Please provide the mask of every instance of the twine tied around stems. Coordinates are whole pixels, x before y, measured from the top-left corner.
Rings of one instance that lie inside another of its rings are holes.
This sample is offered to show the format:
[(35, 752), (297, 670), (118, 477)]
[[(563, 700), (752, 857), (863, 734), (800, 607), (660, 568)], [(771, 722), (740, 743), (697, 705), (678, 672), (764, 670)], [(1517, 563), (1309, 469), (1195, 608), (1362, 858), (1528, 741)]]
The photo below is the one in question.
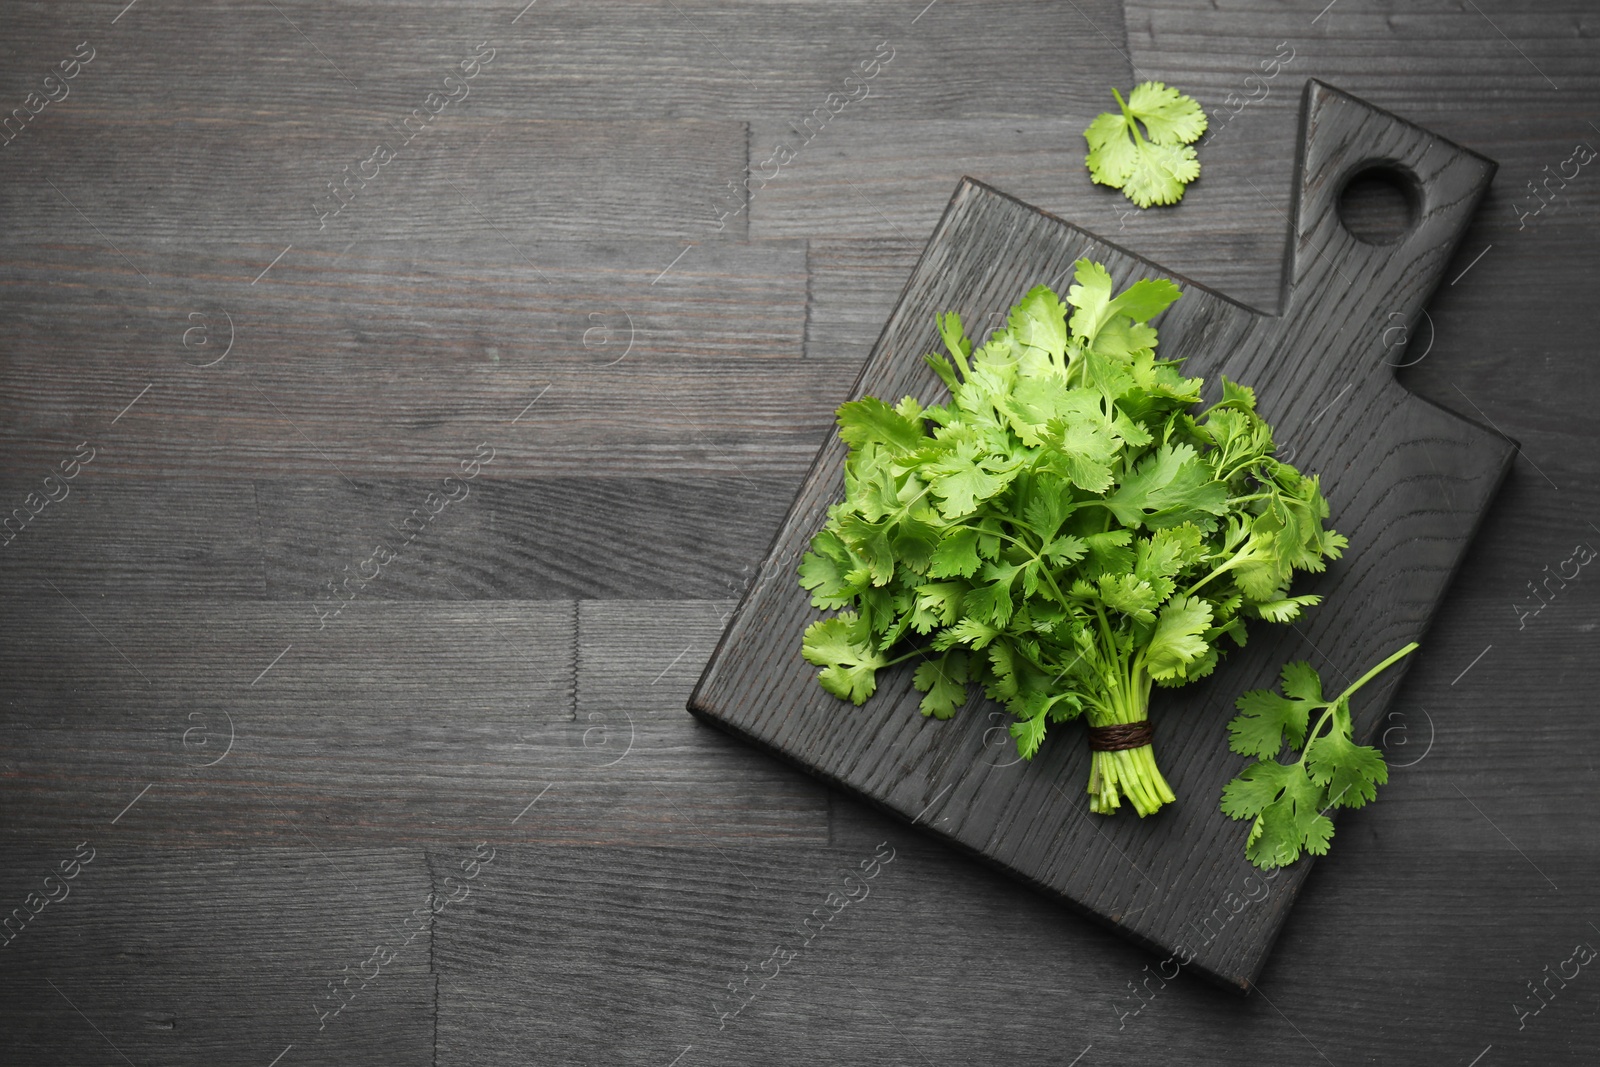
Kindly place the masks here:
[(1149, 720), (1125, 724), (1112, 724), (1101, 726), (1091, 726), (1087, 728), (1089, 747), (1091, 751), (1114, 751), (1134, 749), (1151, 745), (1153, 740), (1153, 727)]

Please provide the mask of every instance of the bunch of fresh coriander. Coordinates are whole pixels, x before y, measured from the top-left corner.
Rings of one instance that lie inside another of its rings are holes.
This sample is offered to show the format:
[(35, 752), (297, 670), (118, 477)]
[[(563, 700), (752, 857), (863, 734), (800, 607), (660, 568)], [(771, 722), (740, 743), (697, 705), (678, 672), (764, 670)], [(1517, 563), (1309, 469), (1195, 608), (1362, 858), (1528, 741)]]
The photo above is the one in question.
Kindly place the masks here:
[[(839, 612), (807, 627), (802, 648), (827, 691), (859, 705), (875, 691), (878, 670), (913, 659), (923, 714), (947, 719), (968, 700), (970, 682), (1015, 715), (1010, 731), (1023, 758), (1035, 755), (1050, 725), (1084, 716), (1092, 727), (1146, 722), (1152, 685), (1179, 686), (1211, 673), (1227, 639), (1243, 646), (1247, 618), (1287, 623), (1319, 598), (1288, 592), (1294, 571), (1320, 571), (1347, 543), (1322, 523), (1330, 512), (1316, 479), (1273, 457), (1273, 438), (1250, 389), (1222, 379), (1220, 399), (1195, 415), (1203, 383), (1156, 356), (1157, 332), (1147, 323), (1182, 295), (1170, 280), (1139, 280), (1117, 295), (1105, 267), (1080, 259), (1065, 305), (1049, 287), (1034, 287), (1010, 313), (1008, 323), (975, 351), (954, 312), (937, 318), (947, 353), (924, 357), (949, 389), (950, 403), (926, 407), (909, 395), (894, 406), (872, 396), (845, 403), (838, 411), (839, 436), (847, 443), (845, 500), (834, 505), (799, 568), (815, 607)], [(1109, 814), (1125, 799), (1143, 816), (1175, 798), (1149, 747), (1094, 752), (1089, 787), (1092, 811)]]

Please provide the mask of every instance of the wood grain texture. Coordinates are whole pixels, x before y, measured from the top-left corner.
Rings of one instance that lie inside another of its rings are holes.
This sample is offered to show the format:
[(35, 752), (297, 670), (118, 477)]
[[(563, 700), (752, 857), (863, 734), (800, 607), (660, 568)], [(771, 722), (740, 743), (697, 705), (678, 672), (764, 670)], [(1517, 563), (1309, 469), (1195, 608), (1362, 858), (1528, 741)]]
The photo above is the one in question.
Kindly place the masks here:
[(1198, 94), (1207, 107), (1222, 106), (1226, 91), (1237, 88), (1240, 97), (1260, 95), (1258, 86), (1241, 81), (1286, 40), (1297, 53), (1291, 67), (1334, 82), (1345, 90), (1435, 125), (1438, 111), (1452, 110), (1462, 119), (1504, 106), (1526, 114), (1566, 95), (1594, 100), (1600, 93), (1600, 78), (1585, 42), (1594, 30), (1594, 10), (1576, 0), (1545, 0), (1504, 6), (1424, 2), (1400, 11), (1380, 3), (1341, 3), (1328, 11), (1280, 0), (1215, 3), (1202, 11), (1188, 5), (1157, 0), (1131, 0), (1125, 6), (1130, 55), (1140, 77), (1178, 78), (1186, 91)]
[[(53, 871), (55, 900), (33, 917), (0, 952), (0, 994), (7, 1007), (0, 1057), (7, 1064), (164, 1063), (172, 1064), (312, 1062), (368, 1057), (396, 1064), (431, 1064), (435, 978), (430, 965), (430, 927), (403, 923), (431, 897), (430, 875), (421, 851), (280, 849), (196, 851), (133, 845), (103, 819), (94, 829), (35, 848), (10, 850), (1, 883), (6, 909), (20, 905)], [(342, 1003), (327, 988), (350, 975), (348, 1008), (320, 1019), (315, 1006), (330, 1013)], [(60, 864), (80, 854), (93, 858), (62, 884)], [(371, 962), (375, 945), (390, 950), (388, 963)]]
[[(1255, 387), (1262, 412), (1297, 449), (1297, 465), (1320, 474), (1350, 544), (1344, 559), (1307, 585), (1327, 601), (1303, 626), (1258, 637), (1202, 684), (1155, 701), (1159, 749), (1186, 754), (1171, 774), (1179, 798), (1214, 798), (1239, 767), (1222, 730), (1238, 692), (1269, 684), (1283, 661), (1305, 655), (1336, 677), (1350, 677), (1423, 632), (1513, 454), (1503, 438), (1409, 395), (1395, 383), (1377, 340), (1388, 315), (1416, 320), (1492, 173), (1493, 164), (1330, 88), (1311, 82), (1306, 93), (1284, 316), (1267, 318), (1195, 287), (1162, 319), (1163, 351), (1210, 382), (1220, 374)], [(1250, 870), (1242, 855), (1243, 832), (1205, 800), (1188, 800), (1152, 820), (1096, 819), (1058, 783), (1084, 781), (1087, 751), (1059, 743), (1027, 766), (983, 759), (986, 716), (970, 711), (951, 724), (927, 723), (915, 714), (909, 668), (890, 673), (866, 708), (847, 709), (822, 692), (798, 652), (798, 635), (813, 612), (793, 576), (800, 554), (841, 487), (842, 444), (831, 438), (690, 703), (694, 713), (912, 821), (1107, 923), (1139, 943), (1164, 952), (1192, 949), (1197, 971), (1234, 988), (1250, 989), (1310, 861), (1295, 865), (1266, 904), (1199, 949), (1185, 926), (1191, 911), (1205, 912)], [(969, 181), (958, 189), (852, 395), (928, 394), (932, 375), (914, 356), (932, 343), (932, 314), (953, 307), (971, 322), (1008, 305), (1035, 283), (1055, 281), (1080, 254), (1106, 263), (1121, 285), (1153, 268), (1090, 235)], [(1337, 193), (1349, 176), (1377, 159), (1414, 175), (1422, 195), (1416, 225), (1400, 241), (1380, 246), (1357, 241), (1337, 219)], [(1387, 706), (1380, 695), (1357, 712), (1357, 737), (1371, 739)], [(1449, 486), (1455, 505), (1440, 506), (1423, 486)], [(1319, 413), (1342, 400), (1349, 417), (1321, 422)]]
[(307, 604), (103, 601), (53, 593), (46, 586), (40, 596), (7, 603), (0, 624), (15, 635), (0, 661), (11, 690), (29, 697), (0, 706), (0, 804), (9, 813), (0, 835), (15, 841), (55, 840), (129, 807), (118, 833), (143, 844), (167, 844), (176, 836), (193, 847), (276, 845), (448, 845), (493, 833), (536, 842), (641, 844), (667, 837), (699, 842), (826, 842), (829, 802), (823, 789), (682, 714), (681, 708), (733, 602), (575, 602), (501, 601), (489, 612), (482, 603), (355, 600), (322, 628)]
[[(521, 603), (488, 613), (458, 604), (393, 604), (356, 600), (322, 629), (310, 606), (172, 601), (164, 604), (65, 597), (45, 587), (35, 596), (6, 602), (4, 668), (12, 692), (27, 692), (26, 702), (8, 701), (3, 711), (5, 835), (20, 839), (74, 832), (92, 812), (110, 818), (148, 787), (150, 793), (119, 822), (122, 833), (148, 843), (169, 843), (176, 833), (194, 844), (269, 843), (304, 845), (307, 833), (320, 843), (455, 839), (491, 823), (501, 825), (551, 778), (528, 766), (517, 745), (546, 724), (559, 732), (572, 716), (574, 609), (571, 603)], [(578, 750), (575, 737), (564, 749), (569, 760)]]
[[(620, 238), (664, 239), (709, 236), (717, 217), (710, 194), (741, 172), (746, 132), (741, 122), (612, 120), (592, 121), (438, 116), (437, 137), (408, 144), (375, 116), (346, 133), (320, 125), (273, 131), (276, 151), (258, 154), (265, 132), (229, 124), (208, 131), (200, 146), (189, 144), (184, 123), (173, 123), (159, 147), (150, 146), (147, 124), (126, 113), (63, 113), (44, 126), (35, 144), (13, 143), (0, 161), (0, 210), (25, 221), (16, 236), (103, 239), (135, 255), (144, 247), (196, 239), (270, 246), (258, 269), (287, 244), (334, 253), (352, 240), (466, 233), (511, 240)], [(182, 160), (199, 147), (210, 165), (203, 170), (182, 166)], [(372, 156), (380, 144), (397, 154), (380, 169)], [(350, 201), (337, 215), (334, 194)], [(54, 189), (33, 174), (53, 174)], [(608, 190), (597, 203), (596, 188)]]
[[(383, 599), (621, 600), (734, 598), (770, 541), (800, 480), (793, 478), (591, 478), (479, 479), (458, 507), (453, 505), (416, 538), (409, 553), (416, 565), (393, 569), (393, 580), (372, 584), (372, 596)], [(436, 485), (420, 482), (363, 482), (358, 488), (320, 478), (316, 483), (260, 482), (255, 486), (261, 509), (267, 594), (276, 599), (314, 598), (343, 566), (365, 558), (375, 540), (403, 541), (409, 535), (396, 529)]]
[[(1111, 0), (1078, 0), (1044, 19), (1028, 0), (940, 0), (937, 6), (789, 0), (692, 0), (674, 7), (637, 0), (614, 0), (603, 5), (547, 0), (519, 15), (524, 5), (387, 0), (349, 3), (332, 10), (309, 0), (220, 4), (193, 11), (155, 5), (106, 29), (117, 10), (81, 1), (64, 3), (18, 2), (11, 15), (15, 36), (46, 56), (65, 55), (89, 32), (110, 62), (87, 68), (105, 83), (83, 83), (84, 106), (115, 107), (192, 121), (218, 117), (311, 125), (406, 114), (443, 81), (485, 39), (497, 50), (459, 106), (498, 117), (700, 119), (766, 114), (801, 118), (833, 92), (851, 93), (842, 81), (885, 39), (895, 52), (860, 103), (902, 117), (1014, 114), (1067, 107), (1127, 74), (1122, 7)], [(159, 87), (168, 106), (159, 109), (148, 91)]]
[[(152, 595), (248, 599), (263, 595), (262, 545), (257, 526), (257, 495), (251, 484), (206, 478), (182, 479), (140, 484), (101, 478), (93, 463), (113, 458), (97, 449), (94, 460), (66, 480), (57, 465), (36, 467), (31, 478), (12, 476), (0, 480), (0, 520), (13, 520), (0, 536), (0, 579), (18, 590), (44, 574), (68, 595)], [(57, 464), (76, 455), (79, 442), (40, 442), (54, 448)], [(28, 496), (47, 502), (35, 513)]]
[[(507, 847), (479, 878), (485, 891), (439, 917), (435, 937), (440, 983), (439, 1064), (502, 1064), (543, 1059), (700, 1064), (971, 1061), (1029, 1064), (1164, 1062), (1179, 1048), (1186, 1063), (1224, 1065), (1265, 1057), (1272, 1062), (1468, 1062), (1492, 1043), (1501, 1062), (1583, 1063), (1600, 1027), (1591, 999), (1575, 985), (1519, 1031), (1509, 1006), (1543, 964), (1568, 959), (1575, 942), (1595, 939), (1515, 855), (1429, 854), (1427, 865), (1406, 861), (1412, 853), (1369, 849), (1309, 887), (1263, 979), (1267, 997), (1236, 998), (1159, 963), (1130, 958), (1110, 935), (1072, 918), (1039, 897), (881, 820), (877, 838), (860, 846), (727, 852), (702, 848), (633, 850)], [(801, 923), (885, 840), (895, 852), (858, 902), (844, 906), (808, 943)], [(1487, 883), (1516, 885), (1528, 910), (1529, 928), (1506, 925), (1471, 887)], [(1582, 885), (1600, 872), (1593, 859), (1535, 854), (1559, 880)], [(724, 1022), (718, 1015), (737, 1004), (728, 985), (756, 991), (747, 1007)], [(763, 966), (777, 946), (796, 954), (775, 977)], [(1440, 1010), (1420, 1016), (1398, 990), (1437, 1001)], [(1386, 981), (1373, 981), (1373, 958), (1395, 961)], [(435, 860), (436, 885), (459, 870)]]
[[(487, 477), (694, 472), (686, 457), (700, 454), (699, 472), (731, 475), (753, 490), (757, 478), (802, 471), (828, 407), (847, 386), (848, 364), (802, 361), (806, 254), (802, 242), (696, 246), (667, 243), (510, 245), (493, 236), (414, 245), (382, 241), (354, 250), (286, 255), (256, 287), (249, 283), (279, 249), (258, 254), (169, 251), (141, 256), (148, 287), (115, 252), (27, 243), (16, 247), (0, 319), (6, 331), (5, 468), (21, 478), (42, 477), (84, 439), (105, 452), (91, 467), (94, 476), (149, 476), (155, 471), (204, 470), (207, 477), (298, 474), (351, 479), (378, 472), (431, 479), (453, 474), (480, 442), (497, 450)], [(81, 353), (73, 374), (60, 374), (51, 355), (63, 344)]]

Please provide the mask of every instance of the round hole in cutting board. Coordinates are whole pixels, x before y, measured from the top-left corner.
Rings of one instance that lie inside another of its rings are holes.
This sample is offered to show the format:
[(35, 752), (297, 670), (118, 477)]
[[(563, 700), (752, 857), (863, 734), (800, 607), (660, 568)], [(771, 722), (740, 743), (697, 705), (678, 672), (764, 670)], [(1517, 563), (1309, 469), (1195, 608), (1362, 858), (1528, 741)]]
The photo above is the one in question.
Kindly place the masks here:
[(1358, 239), (1371, 244), (1388, 244), (1397, 241), (1409, 231), (1416, 221), (1419, 196), (1415, 180), (1408, 174), (1393, 166), (1377, 165), (1356, 172), (1345, 182), (1338, 199), (1338, 214), (1345, 228)]

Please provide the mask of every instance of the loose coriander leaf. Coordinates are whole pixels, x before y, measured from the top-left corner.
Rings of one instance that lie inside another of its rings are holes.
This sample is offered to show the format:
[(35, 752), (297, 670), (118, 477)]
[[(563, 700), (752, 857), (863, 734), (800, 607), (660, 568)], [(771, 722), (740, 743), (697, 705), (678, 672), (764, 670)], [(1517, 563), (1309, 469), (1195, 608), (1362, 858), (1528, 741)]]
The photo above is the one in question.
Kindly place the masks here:
[(1090, 149), (1085, 161), (1092, 179), (1096, 183), (1120, 189), (1133, 170), (1137, 159), (1138, 147), (1130, 136), (1126, 117), (1118, 112), (1105, 112), (1096, 117), (1085, 131), (1085, 137)]
[(1182, 197), (1185, 186), (1199, 176), (1200, 167), (1192, 143), (1207, 129), (1207, 119), (1198, 102), (1159, 82), (1145, 82), (1135, 87), (1125, 102), (1116, 89), (1112, 90), (1121, 112), (1105, 112), (1095, 118), (1084, 133), (1089, 150), (1085, 160), (1093, 182), (1119, 189), (1139, 207), (1174, 203)]
[(1229, 724), (1230, 748), (1238, 754), (1268, 759), (1277, 755), (1287, 737), (1292, 746), (1298, 747), (1302, 744), (1309, 719), (1309, 707), (1305, 702), (1286, 698), (1270, 690), (1251, 690), (1238, 697), (1236, 706), (1240, 713)]
[(1322, 698), (1320, 677), (1307, 661), (1294, 661), (1285, 665), (1281, 671), (1283, 696), (1268, 690), (1253, 690), (1240, 695), (1235, 704), (1240, 714), (1229, 723), (1230, 747), (1237, 753), (1267, 759), (1276, 755), (1286, 739), (1294, 749), (1303, 746), (1311, 713), (1329, 706)]
[(1146, 144), (1139, 154), (1132, 172), (1122, 186), (1125, 195), (1140, 208), (1173, 204), (1182, 199), (1185, 186), (1199, 176), (1200, 167), (1194, 147), (1187, 145), (1162, 145)]
[(1258, 816), (1281, 795), (1295, 769), (1269, 760), (1264, 760), (1249, 766), (1225, 786), (1220, 807), (1223, 813), (1236, 820)]
[(1306, 763), (1312, 780), (1326, 788), (1329, 806), (1359, 807), (1376, 798), (1376, 786), (1387, 783), (1387, 769), (1382, 755), (1376, 748), (1355, 745), (1349, 733), (1348, 711), (1341, 715), (1334, 715), (1335, 724), (1332, 730), (1313, 739), (1305, 748)]
[(1325, 855), (1334, 830), (1333, 822), (1320, 812), (1326, 805), (1326, 791), (1309, 779), (1299, 764), (1286, 769), (1282, 796), (1265, 807), (1260, 814), (1259, 832), (1247, 849), (1247, 858), (1262, 869), (1289, 865), (1299, 858), (1302, 850), (1313, 855)]
[(1143, 123), (1149, 140), (1158, 145), (1191, 144), (1207, 130), (1207, 120), (1204, 110), (1197, 101), (1160, 82), (1149, 81), (1137, 85), (1127, 97), (1127, 107), (1134, 117)]
[[(1281, 671), (1281, 688), (1285, 694), (1297, 700), (1321, 706), (1325, 706), (1320, 675), (1307, 661), (1292, 661), (1285, 664)], [(1298, 748), (1302, 741), (1297, 737), (1293, 742)]]

